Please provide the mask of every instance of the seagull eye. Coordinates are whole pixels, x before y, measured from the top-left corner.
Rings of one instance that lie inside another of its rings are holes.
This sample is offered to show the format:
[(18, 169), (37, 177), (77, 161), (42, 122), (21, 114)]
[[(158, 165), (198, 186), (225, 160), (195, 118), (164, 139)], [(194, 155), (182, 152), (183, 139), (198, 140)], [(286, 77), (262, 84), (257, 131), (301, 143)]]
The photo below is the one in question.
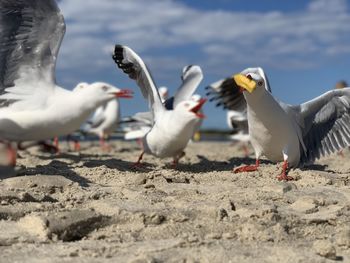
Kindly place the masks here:
[(103, 86), (102, 89), (104, 91), (108, 91), (108, 87), (107, 86)]
[(258, 86), (262, 86), (263, 85), (263, 81), (258, 81), (257, 85), (258, 83)]

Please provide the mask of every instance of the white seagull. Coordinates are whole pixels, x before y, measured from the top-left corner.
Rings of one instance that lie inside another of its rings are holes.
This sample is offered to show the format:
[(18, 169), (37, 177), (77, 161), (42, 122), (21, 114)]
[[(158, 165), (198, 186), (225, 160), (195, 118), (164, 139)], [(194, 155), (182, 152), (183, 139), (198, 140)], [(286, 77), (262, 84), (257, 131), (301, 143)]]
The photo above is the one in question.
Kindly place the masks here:
[[(245, 144), (243, 148), (246, 155), (248, 155), (248, 149), (246, 143), (248, 143), (250, 140), (248, 128), (247, 105), (243, 94), (241, 90), (237, 88), (236, 84), (233, 78), (229, 76), (229, 78), (222, 79), (211, 84), (205, 89), (209, 90), (206, 95), (211, 97), (209, 101), (216, 102), (216, 107), (221, 107), (227, 110), (226, 117), (227, 125), (232, 131), (230, 138), (231, 140), (243, 142)], [(265, 87), (270, 93), (271, 90), (267, 76), (261, 68), (248, 68), (244, 70), (243, 69), (242, 74), (245, 72), (258, 71), (263, 78), (266, 84)]]
[(143, 95), (149, 102), (149, 106), (153, 116), (153, 124), (151, 129), (143, 139), (143, 145), (144, 149), (139, 158), (137, 164), (141, 161), (144, 153), (148, 153), (160, 158), (173, 157), (173, 164), (176, 165), (179, 159), (184, 156), (184, 150), (192, 136), (195, 126), (204, 115), (199, 112), (206, 100), (202, 98), (198, 103), (190, 99), (203, 77), (199, 66), (193, 66), (196, 70), (190, 71), (191, 66), (184, 71), (189, 74), (187, 82), (184, 82), (174, 97), (163, 105), (155, 84), (146, 66), (140, 57), (132, 50), (126, 46), (116, 45), (113, 57), (118, 67), (128, 74), (130, 78), (135, 80), (140, 88)]
[(266, 81), (262, 75), (260, 68), (253, 68), (233, 76), (235, 82), (242, 90), (247, 103), (247, 107), (249, 130), (252, 145), (255, 151), (256, 159), (256, 165), (239, 167), (235, 172), (254, 171), (258, 169), (259, 165), (259, 159), (263, 154), (270, 160), (274, 162), (284, 161), (283, 168), (281, 175), (277, 177), (280, 180), (290, 180), (294, 179), (287, 175), (287, 169), (290, 167), (296, 167), (311, 163), (322, 156), (337, 152), (341, 149), (350, 145), (350, 88), (346, 88), (338, 90), (331, 90), (316, 98), (300, 105), (292, 106), (279, 101), (266, 89)]
[[(101, 148), (105, 150), (109, 150), (109, 146), (107, 145), (105, 141), (118, 127), (120, 119), (120, 106), (118, 98), (116, 98), (104, 104), (96, 109), (91, 119), (84, 124), (81, 130), (85, 133), (90, 133), (99, 136)], [(132, 98), (131, 93), (126, 93), (122, 98)], [(110, 88), (118, 89), (117, 88), (107, 83), (104, 83), (105, 86), (110, 86)]]
[(54, 0), (44, 0), (16, 1), (0, 0), (0, 135), (0, 139), (8, 141), (28, 141), (49, 139), (58, 136), (68, 134), (78, 129), (96, 108), (118, 97), (128, 95), (129, 91), (120, 90), (102, 83), (96, 83), (89, 85), (85, 88), (72, 91), (66, 90), (56, 85), (55, 76), (56, 61), (60, 45), (65, 32), (65, 24), (63, 16)]

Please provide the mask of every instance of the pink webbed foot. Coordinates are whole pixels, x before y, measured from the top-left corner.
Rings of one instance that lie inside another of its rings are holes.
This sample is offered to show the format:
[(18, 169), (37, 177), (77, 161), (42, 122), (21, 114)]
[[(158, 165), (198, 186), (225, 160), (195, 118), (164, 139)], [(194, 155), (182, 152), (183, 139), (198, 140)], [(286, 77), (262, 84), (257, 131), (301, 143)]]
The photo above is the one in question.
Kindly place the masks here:
[(294, 178), (290, 176), (287, 175), (288, 163), (287, 161), (284, 161), (282, 168), (282, 173), (276, 178), (280, 181), (290, 181), (294, 180)]
[(256, 160), (256, 164), (254, 165), (249, 165), (240, 167), (233, 170), (234, 173), (249, 172), (253, 172), (258, 170), (259, 164), (259, 160)]

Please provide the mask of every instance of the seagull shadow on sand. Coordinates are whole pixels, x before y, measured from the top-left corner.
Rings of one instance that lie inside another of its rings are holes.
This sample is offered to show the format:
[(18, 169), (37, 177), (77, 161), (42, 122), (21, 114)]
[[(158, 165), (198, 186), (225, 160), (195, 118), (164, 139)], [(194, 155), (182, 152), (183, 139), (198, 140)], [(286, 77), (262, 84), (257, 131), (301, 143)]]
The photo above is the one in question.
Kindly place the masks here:
[(60, 153), (51, 155), (45, 155), (39, 154), (35, 155), (40, 159), (43, 160), (62, 159), (67, 159), (72, 161), (76, 163), (85, 159), (100, 158), (112, 157), (110, 155), (106, 154), (90, 154), (80, 153), (76, 153), (62, 152), (64, 153)]
[(23, 176), (44, 175), (57, 175), (62, 176), (74, 182), (77, 182), (80, 186), (84, 187), (88, 187), (90, 183), (93, 183), (91, 181), (81, 176), (74, 171), (72, 169), (67, 163), (56, 160), (52, 160), (49, 164), (45, 165), (38, 165), (35, 167), (31, 167), (27, 168), (22, 171), (18, 172), (16, 176)]
[(328, 170), (328, 165), (324, 164), (326, 165), (318, 164), (308, 164), (310, 165), (305, 165), (305, 166), (300, 168), (300, 170), (304, 171), (308, 171), (312, 170), (317, 171), (322, 171), (326, 172), (335, 173), (335, 172), (329, 169)]
[(14, 177), (16, 176), (16, 172), (14, 167), (6, 166), (0, 166), (0, 180), (3, 180), (9, 178)]
[(145, 162), (143, 162), (139, 165), (137, 166), (136, 167), (134, 162), (131, 162), (113, 158), (112, 159), (100, 160), (89, 160), (83, 163), (83, 166), (90, 168), (92, 168), (104, 166), (111, 169), (115, 169), (119, 171), (127, 171), (141, 173), (149, 172), (153, 171), (156, 167), (156, 165)]

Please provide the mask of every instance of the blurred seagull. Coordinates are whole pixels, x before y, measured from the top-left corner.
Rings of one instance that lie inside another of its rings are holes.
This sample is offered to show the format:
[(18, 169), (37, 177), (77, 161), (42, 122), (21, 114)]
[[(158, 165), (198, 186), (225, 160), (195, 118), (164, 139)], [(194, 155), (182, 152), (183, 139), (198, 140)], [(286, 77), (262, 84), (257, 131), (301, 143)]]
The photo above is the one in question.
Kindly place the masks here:
[(120, 90), (102, 83), (94, 83), (85, 88), (72, 91), (66, 90), (56, 85), (55, 76), (55, 66), (59, 48), (65, 32), (65, 24), (63, 16), (54, 0), (18, 0), (14, 1), (0, 0), (0, 115), (0, 139), (8, 141), (27, 141), (48, 139), (56, 136), (68, 134), (78, 129), (82, 124), (96, 108), (113, 99), (131, 95), (129, 90)]
[[(92, 117), (89, 121), (88, 120), (84, 126), (83, 124), (82, 131), (85, 133), (90, 133), (94, 134), (98, 136), (100, 140), (100, 145), (103, 150), (109, 150), (110, 148), (108, 144), (106, 144), (105, 139), (108, 139), (109, 135), (115, 131), (118, 127), (120, 119), (120, 105), (117, 97), (97, 108)], [(106, 83), (103, 85), (108, 86), (112, 89), (116, 89), (118, 88)], [(124, 98), (132, 98), (131, 94), (125, 94)]]
[(136, 164), (140, 163), (144, 153), (148, 153), (160, 158), (173, 157), (173, 164), (176, 165), (179, 159), (184, 156), (184, 149), (187, 145), (193, 134), (195, 126), (204, 116), (200, 111), (206, 100), (202, 99), (198, 102), (194, 102), (191, 97), (202, 79), (203, 78), (201, 69), (197, 66), (190, 66), (184, 70), (184, 75), (188, 74), (187, 79), (178, 90), (174, 97), (166, 101), (164, 106), (161, 100), (155, 84), (146, 66), (140, 57), (132, 50), (128, 46), (116, 45), (113, 57), (118, 67), (128, 74), (130, 78), (135, 80), (140, 88), (143, 95), (148, 101), (153, 118), (152, 128), (143, 139), (143, 145), (144, 149), (139, 158)]
[(345, 147), (350, 145), (350, 89), (346, 88), (337, 90), (332, 90), (312, 100), (300, 105), (292, 106), (279, 101), (265, 88), (267, 84), (261, 73), (261, 68), (252, 68), (234, 76), (233, 78), (235, 82), (242, 91), (247, 103), (247, 108), (250, 139), (256, 154), (256, 165), (244, 166), (236, 169), (235, 172), (243, 172), (256, 171), (259, 166), (259, 159), (263, 154), (270, 160), (276, 162), (283, 161), (283, 169), (281, 175), (277, 177), (280, 180), (290, 180), (294, 179), (286, 174), (289, 167), (296, 167), (311, 163), (322, 156), (334, 153)]

